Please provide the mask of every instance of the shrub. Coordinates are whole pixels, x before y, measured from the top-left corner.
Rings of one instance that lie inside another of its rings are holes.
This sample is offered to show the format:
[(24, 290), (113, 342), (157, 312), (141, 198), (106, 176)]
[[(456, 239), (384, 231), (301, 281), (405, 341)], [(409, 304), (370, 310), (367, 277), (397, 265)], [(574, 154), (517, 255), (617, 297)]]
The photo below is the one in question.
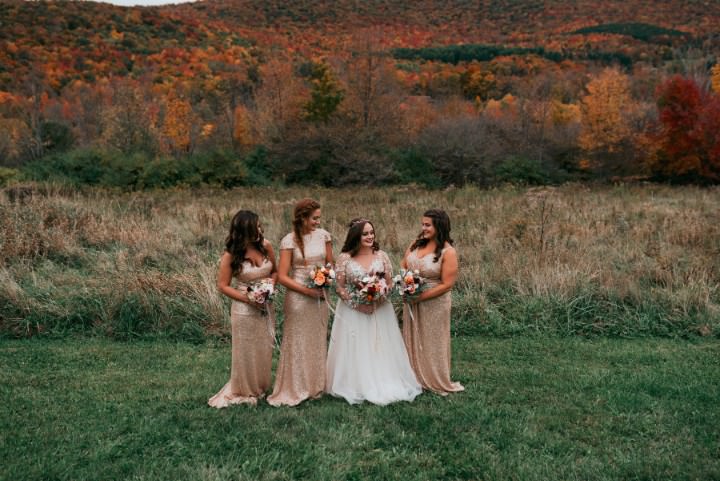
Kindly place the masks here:
[(431, 188), (437, 188), (441, 187), (441, 183), (432, 163), (429, 159), (415, 149), (391, 152), (390, 157), (396, 176), (394, 180), (399, 183), (404, 184), (409, 184), (413, 183), (425, 186)]
[(553, 175), (537, 159), (533, 159), (520, 156), (511, 156), (496, 167), (495, 174), (495, 180), (498, 182), (505, 182), (529, 185), (542, 185), (554, 182)]
[(0, 167), (0, 186), (4, 186), (9, 184), (14, 181), (20, 179), (20, 171), (16, 169), (8, 168), (4, 167)]

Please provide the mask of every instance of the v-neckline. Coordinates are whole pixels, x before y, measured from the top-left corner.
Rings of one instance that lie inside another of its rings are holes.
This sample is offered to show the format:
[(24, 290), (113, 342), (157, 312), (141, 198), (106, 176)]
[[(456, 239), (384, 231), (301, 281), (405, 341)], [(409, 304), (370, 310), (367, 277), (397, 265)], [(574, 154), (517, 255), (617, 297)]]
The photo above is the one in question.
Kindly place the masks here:
[(372, 259), (368, 266), (366, 267), (364, 266), (359, 262), (351, 257), (351, 258), (366, 274), (370, 274), (370, 270), (373, 266), (375, 263), (377, 259), (377, 253), (374, 252), (372, 255)]
[(255, 264), (252, 259), (246, 257), (244, 260), (244, 262), (246, 261), (253, 267), (257, 269), (258, 268), (262, 267), (268, 260), (267, 258), (263, 258), (260, 264), (258, 265)]
[[(412, 251), (415, 253), (415, 257), (419, 260), (422, 260), (431, 255), (435, 254), (435, 251), (431, 251), (426, 254), (422, 256), (418, 255), (419, 250), (414, 250), (416, 251)], [(441, 252), (442, 254), (442, 249)]]

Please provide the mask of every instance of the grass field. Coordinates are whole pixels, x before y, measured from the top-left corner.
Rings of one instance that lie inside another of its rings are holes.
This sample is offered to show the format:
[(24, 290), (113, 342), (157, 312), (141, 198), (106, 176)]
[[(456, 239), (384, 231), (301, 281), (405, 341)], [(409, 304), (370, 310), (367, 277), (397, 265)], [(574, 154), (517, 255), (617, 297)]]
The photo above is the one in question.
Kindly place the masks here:
[[(186, 190), (121, 194), (101, 191), (76, 192), (37, 184), (23, 200), (7, 190), (0, 204), (0, 479), (56, 480), (296, 480), (720, 480), (720, 189), (645, 186), (525, 188), (423, 190), (415, 187), (353, 190), (294, 189)], [(453, 294), (454, 375), (468, 390), (446, 398), (426, 393), (412, 403), (352, 406), (328, 397), (290, 409), (238, 406), (218, 412), (205, 404), (229, 376), (228, 304), (215, 290), (216, 265), (231, 216), (240, 208), (254, 209), (262, 218), (267, 238), (276, 245), (288, 230), (293, 203), (308, 194), (323, 202), (323, 226), (333, 234), (337, 253), (349, 219), (360, 214), (373, 218), (382, 247), (396, 263), (417, 232), (423, 209), (438, 206), (449, 211), (460, 258), (460, 277)]]
[(205, 403), (229, 378), (229, 346), (160, 342), (119, 343), (107, 340), (11, 340), (0, 343), (0, 467), (0, 478), (7, 480), (289, 480), (293, 479), (330, 480), (716, 480), (720, 479), (720, 345), (715, 340), (527, 338), (489, 339), (476, 336), (454, 340), (454, 377), (464, 383), (468, 391), (445, 398), (426, 393), (412, 402), (380, 407), (369, 405), (352, 406), (330, 397), (302, 404), (299, 408), (273, 408), (263, 402), (256, 407), (237, 406), (217, 411)]
[(33, 186), (31, 195), (20, 202), (15, 194), (0, 195), (0, 336), (25, 337), (40, 334), (58, 336), (81, 332), (118, 339), (167, 338), (200, 342), (226, 332), (228, 305), (215, 290), (216, 267), (231, 216), (241, 207), (259, 212), (268, 239), (276, 245), (289, 230), (293, 204), (305, 195), (319, 199), (323, 206), (323, 226), (334, 235), (336, 253), (342, 244), (348, 220), (362, 214), (374, 220), (380, 244), (396, 263), (419, 230), (420, 214), (430, 206), (448, 210), (460, 258), (460, 278), (453, 294), (453, 332), (457, 335), (508, 335), (558, 333), (564, 335), (631, 337), (658, 336), (669, 337), (720, 336), (720, 189), (658, 186), (601, 186), (567, 185), (555, 188), (532, 189), (511, 187), (483, 190), (471, 187), (431, 190), (409, 187), (337, 190), (305, 188), (250, 188), (227, 191), (185, 190), (120, 194), (93, 190), (80, 193), (50, 186)]

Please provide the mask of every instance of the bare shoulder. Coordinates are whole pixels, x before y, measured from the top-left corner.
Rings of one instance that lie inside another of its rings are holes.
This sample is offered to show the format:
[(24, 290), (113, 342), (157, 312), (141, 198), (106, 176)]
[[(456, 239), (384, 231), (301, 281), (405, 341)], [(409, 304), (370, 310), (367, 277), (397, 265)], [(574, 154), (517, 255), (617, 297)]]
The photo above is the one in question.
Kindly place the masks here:
[(380, 250), (378, 252), (381, 257), (382, 258), (388, 261), (390, 261), (390, 257), (388, 253), (386, 251)]
[(227, 251), (223, 251), (223, 252), (220, 258), (220, 265), (221, 267), (226, 266), (230, 266), (232, 262), (233, 258), (232, 254), (231, 253)]
[(457, 256), (456, 250), (453, 246), (448, 243), (446, 243), (444, 248), (443, 249), (443, 257), (456, 258)]

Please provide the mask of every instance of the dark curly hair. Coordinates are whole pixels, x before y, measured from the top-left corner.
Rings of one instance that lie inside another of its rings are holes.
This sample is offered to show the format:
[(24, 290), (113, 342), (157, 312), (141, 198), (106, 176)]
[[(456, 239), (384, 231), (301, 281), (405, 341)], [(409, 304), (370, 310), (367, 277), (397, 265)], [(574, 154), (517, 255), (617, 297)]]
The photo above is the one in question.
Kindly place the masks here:
[[(355, 256), (358, 252), (361, 246), (361, 240), (363, 231), (366, 224), (370, 224), (375, 231), (373, 223), (364, 218), (354, 218), (348, 225), (349, 229), (343, 246), (340, 252), (349, 253), (351, 257)], [(379, 250), (379, 245), (375, 236), (375, 239), (372, 248), (374, 253)]]
[[(423, 213), (423, 217), (427, 217), (430, 218), (435, 229), (436, 233), (436, 249), (435, 249), (433, 262), (437, 262), (439, 259), (446, 242), (453, 246), (454, 240), (450, 236), (451, 226), (449, 217), (445, 211), (440, 209), (429, 209)], [(413, 243), (410, 248), (411, 251), (428, 244), (429, 240), (424, 238), (422, 232), (421, 232)]]
[(251, 246), (258, 250), (266, 258), (268, 253), (264, 245), (264, 238), (262, 232), (259, 228), (259, 216), (253, 212), (246, 210), (240, 210), (234, 216), (231, 222), (229, 233), (225, 241), (225, 250), (232, 255), (231, 268), (234, 276), (242, 271), (242, 264), (245, 259), (246, 250)]

